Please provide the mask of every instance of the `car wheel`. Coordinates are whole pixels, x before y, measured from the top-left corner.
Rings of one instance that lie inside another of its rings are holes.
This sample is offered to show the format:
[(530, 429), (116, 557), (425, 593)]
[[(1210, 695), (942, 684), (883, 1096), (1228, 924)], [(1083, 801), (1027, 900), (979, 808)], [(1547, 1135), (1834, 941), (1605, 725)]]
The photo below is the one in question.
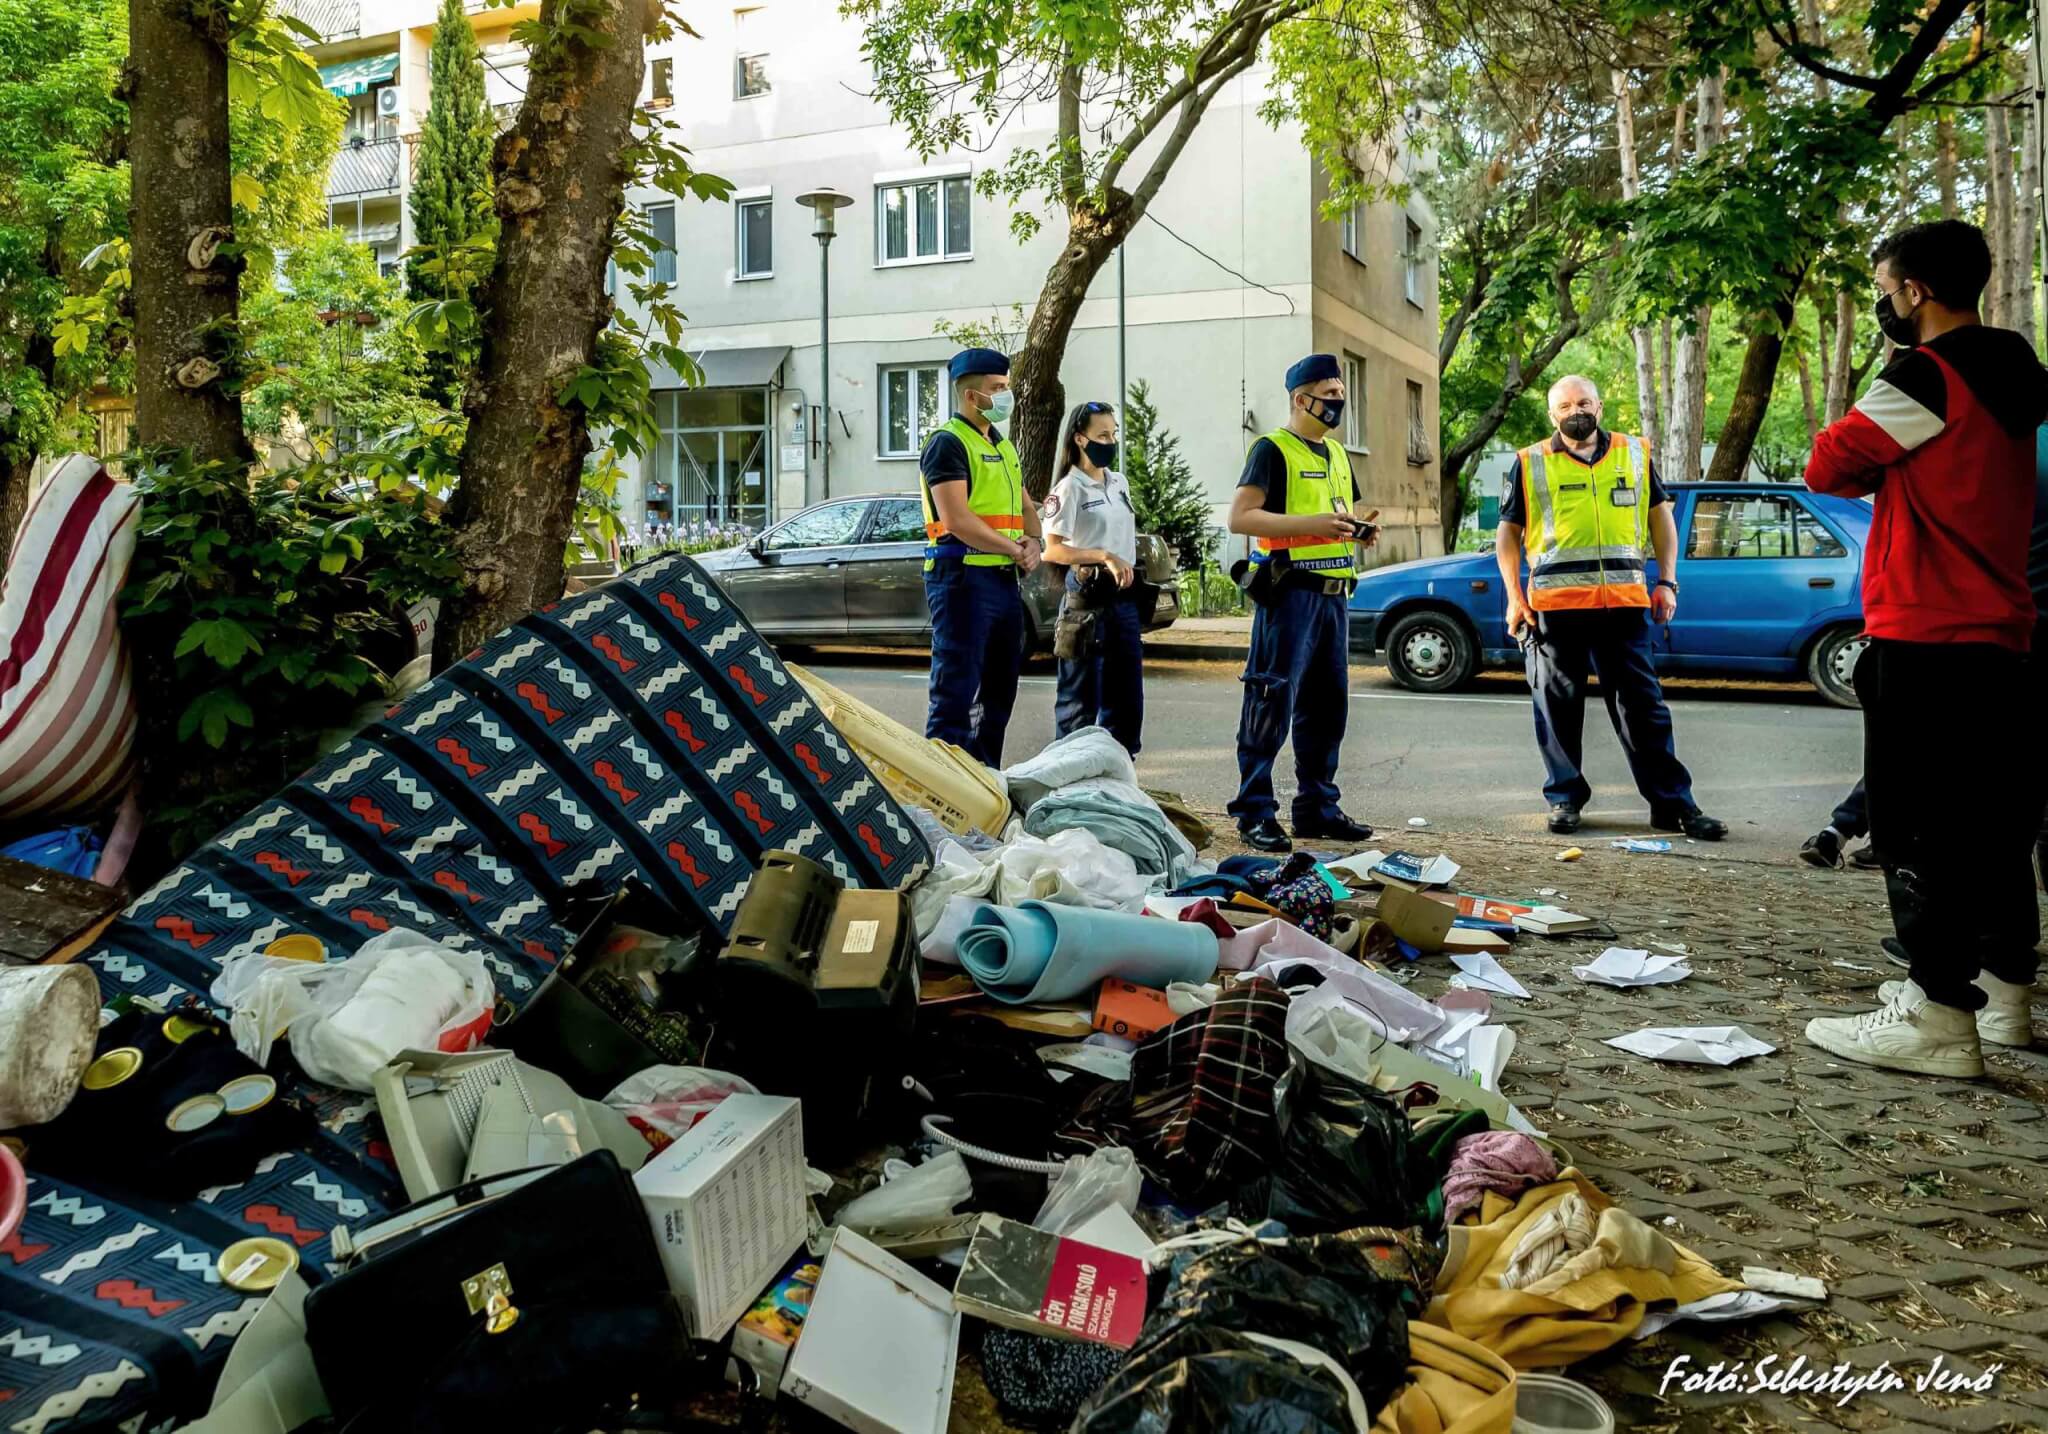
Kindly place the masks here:
[(1396, 621), (1384, 643), (1390, 672), (1401, 685), (1417, 692), (1439, 692), (1451, 690), (1469, 681), (1477, 668), (1477, 643), (1469, 626), (1462, 619), (1440, 611), (1412, 612)]
[(1828, 630), (1814, 643), (1808, 658), (1808, 677), (1813, 686), (1830, 702), (1841, 707), (1853, 709), (1861, 707), (1853, 685), (1853, 675), (1857, 661), (1868, 644), (1868, 638), (1859, 626), (1843, 625)]

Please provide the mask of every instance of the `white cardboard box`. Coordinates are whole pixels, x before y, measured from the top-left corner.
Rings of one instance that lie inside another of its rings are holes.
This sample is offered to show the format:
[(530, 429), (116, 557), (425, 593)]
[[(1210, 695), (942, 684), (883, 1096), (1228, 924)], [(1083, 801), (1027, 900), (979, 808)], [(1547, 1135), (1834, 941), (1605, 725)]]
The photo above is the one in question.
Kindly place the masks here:
[(792, 1098), (735, 1093), (687, 1133), (651, 1159), (634, 1176), (671, 1284), (692, 1337), (717, 1340), (742, 1316), (806, 1238), (806, 1193), (800, 1103)]
[(961, 1322), (950, 1292), (849, 1229), (836, 1230), (803, 1329), (782, 1380), (781, 1392), (861, 1434), (945, 1434), (949, 1420)]

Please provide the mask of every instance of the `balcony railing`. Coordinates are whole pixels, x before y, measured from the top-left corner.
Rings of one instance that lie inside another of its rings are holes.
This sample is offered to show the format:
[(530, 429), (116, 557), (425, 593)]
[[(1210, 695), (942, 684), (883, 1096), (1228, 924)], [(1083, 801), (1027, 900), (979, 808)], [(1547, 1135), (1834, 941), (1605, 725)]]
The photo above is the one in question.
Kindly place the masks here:
[(301, 21), (319, 34), (324, 43), (357, 38), (361, 32), (361, 0), (283, 0), (281, 8), (287, 14)]
[(345, 142), (335, 157), (328, 176), (327, 194), (330, 201), (395, 194), (399, 188), (401, 141), (395, 137), (358, 143)]

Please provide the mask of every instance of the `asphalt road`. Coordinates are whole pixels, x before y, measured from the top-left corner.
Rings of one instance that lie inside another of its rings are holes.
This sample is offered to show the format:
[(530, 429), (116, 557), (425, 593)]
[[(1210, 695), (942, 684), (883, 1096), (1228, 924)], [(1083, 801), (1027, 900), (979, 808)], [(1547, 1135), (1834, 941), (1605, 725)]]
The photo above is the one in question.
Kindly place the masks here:
[[(1464, 829), (1506, 834), (1544, 831), (1545, 808), (1526, 688), (1517, 674), (1490, 674), (1469, 691), (1443, 695), (1412, 694), (1394, 684), (1381, 666), (1353, 666), (1349, 724), (1339, 775), (1347, 811), (1391, 836), (1417, 815), (1447, 834)], [(1729, 852), (1753, 858), (1787, 854), (1821, 825), (1860, 772), (1860, 715), (1825, 704), (1810, 688), (1786, 684), (1710, 683), (1695, 679), (1669, 685), (1680, 756), (1694, 775), (1696, 796), (1704, 809), (1730, 823)], [(1148, 665), (1145, 746), (1139, 760), (1140, 780), (1219, 810), (1236, 790), (1234, 739), (1240, 703), (1236, 663), (1157, 662)], [(928, 670), (924, 654), (792, 653), (831, 682), (921, 732)], [(1633, 790), (1625, 759), (1596, 695), (1587, 716), (1587, 769), (1596, 790), (1579, 845), (1648, 833), (1646, 806)], [(1005, 756), (1017, 760), (1051, 740), (1054, 675), (1049, 661), (1026, 669)], [(1283, 815), (1292, 789), (1292, 769), (1283, 753), (1280, 790)]]

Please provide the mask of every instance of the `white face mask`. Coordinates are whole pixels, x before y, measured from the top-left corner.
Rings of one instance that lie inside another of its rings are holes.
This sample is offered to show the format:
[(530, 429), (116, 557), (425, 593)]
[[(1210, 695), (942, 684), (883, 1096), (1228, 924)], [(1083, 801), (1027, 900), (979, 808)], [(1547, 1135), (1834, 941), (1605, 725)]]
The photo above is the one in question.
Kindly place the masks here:
[(1008, 389), (985, 397), (983, 409), (984, 416), (991, 425), (999, 425), (1007, 423), (1011, 416), (1014, 408), (1014, 396)]

